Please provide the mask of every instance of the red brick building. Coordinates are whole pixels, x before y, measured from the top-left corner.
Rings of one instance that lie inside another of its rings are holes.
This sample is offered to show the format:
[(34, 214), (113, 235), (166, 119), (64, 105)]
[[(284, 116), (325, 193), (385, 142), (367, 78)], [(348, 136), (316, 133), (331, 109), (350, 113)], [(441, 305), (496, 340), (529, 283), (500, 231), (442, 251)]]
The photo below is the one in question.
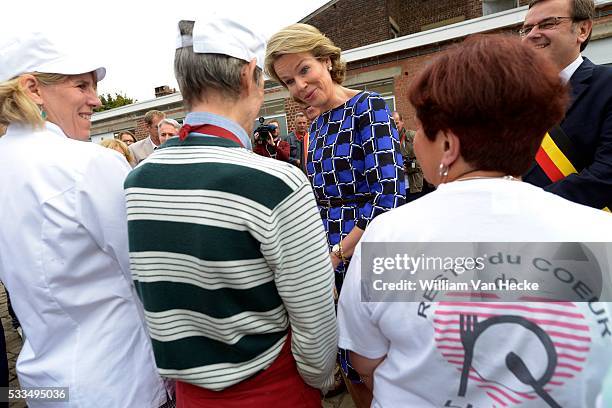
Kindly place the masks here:
[(527, 5), (530, 0), (417, 0), (409, 2), (402, 0), (337, 0), (329, 2), (314, 12), (304, 18), (300, 22), (314, 25), (334, 41), (336, 45), (345, 50), (351, 49), (444, 26)]
[[(527, 10), (528, 0), (413, 0), (409, 2), (402, 0), (332, 0), (299, 21), (316, 26), (343, 49), (342, 57), (348, 62), (347, 78), (344, 85), (351, 88), (373, 90), (383, 95), (391, 109), (402, 113), (408, 127), (414, 126), (414, 113), (408, 101), (406, 93), (410, 82), (417, 72), (443, 49), (461, 40), (470, 34), (496, 32), (515, 32), (521, 25)], [(169, 116), (180, 120), (185, 116), (179, 93), (95, 114), (91, 138), (110, 137), (119, 130), (135, 128), (138, 138), (145, 136), (141, 122), (145, 112), (150, 109), (158, 109), (167, 112)], [(595, 0), (597, 13), (591, 42), (583, 54), (598, 64), (612, 64), (612, 0)], [(278, 119), (285, 132), (292, 130), (297, 106), (289, 99), (289, 93), (277, 83), (267, 80), (265, 99), (260, 115), (265, 117)]]

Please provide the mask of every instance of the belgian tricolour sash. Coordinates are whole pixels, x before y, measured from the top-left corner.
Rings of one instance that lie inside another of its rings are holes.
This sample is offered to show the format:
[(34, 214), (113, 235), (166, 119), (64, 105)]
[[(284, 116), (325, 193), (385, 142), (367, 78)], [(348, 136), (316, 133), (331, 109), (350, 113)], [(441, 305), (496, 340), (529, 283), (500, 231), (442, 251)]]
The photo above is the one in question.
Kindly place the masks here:
[[(556, 125), (545, 136), (536, 154), (536, 161), (540, 167), (552, 183), (560, 180), (571, 174), (580, 172), (586, 166), (586, 162), (580, 154), (580, 151), (574, 147), (572, 142), (560, 126)], [(605, 211), (610, 211), (606, 206)]]

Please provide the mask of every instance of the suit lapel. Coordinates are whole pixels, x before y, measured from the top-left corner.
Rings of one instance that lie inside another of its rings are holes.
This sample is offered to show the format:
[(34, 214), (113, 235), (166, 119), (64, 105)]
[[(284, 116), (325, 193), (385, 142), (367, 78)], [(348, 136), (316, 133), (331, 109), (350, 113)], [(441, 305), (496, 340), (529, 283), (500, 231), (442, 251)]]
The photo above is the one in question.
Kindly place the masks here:
[(570, 79), (571, 91), (571, 97), (570, 104), (566, 113), (566, 117), (572, 109), (580, 98), (589, 87), (593, 71), (594, 65), (591, 61), (584, 57), (584, 61), (582, 63), (574, 73)]

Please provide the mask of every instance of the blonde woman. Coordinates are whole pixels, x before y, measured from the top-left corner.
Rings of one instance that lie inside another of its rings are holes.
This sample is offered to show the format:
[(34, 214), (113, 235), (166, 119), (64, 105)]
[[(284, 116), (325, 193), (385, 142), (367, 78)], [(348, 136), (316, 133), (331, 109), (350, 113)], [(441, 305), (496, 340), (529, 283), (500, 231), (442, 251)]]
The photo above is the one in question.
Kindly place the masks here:
[[(97, 82), (103, 79), (106, 72), (104, 68), (91, 62), (83, 53), (72, 55), (40, 33), (26, 33), (0, 40), (0, 123), (8, 126), (6, 134), (0, 138), (0, 204), (3, 219), (0, 234), (0, 278), (10, 292), (13, 307), (22, 325), (24, 340), (16, 369), (20, 385), (25, 388), (64, 387), (68, 389), (65, 402), (57, 402), (57, 407), (130, 407), (157, 408), (166, 404), (166, 391), (155, 367), (152, 346), (144, 325), (142, 308), (132, 284), (129, 263), (127, 224), (122, 184), (130, 168), (125, 160), (93, 143), (88, 143), (93, 110), (101, 104), (96, 92)], [(33, 399), (27, 401), (29, 407), (47, 406), (45, 402)]]
[[(307, 106), (314, 112), (320, 112), (310, 127), (307, 160), (307, 174), (312, 184), (327, 232), (330, 248), (339, 247), (330, 254), (334, 266), (338, 266), (351, 255), (356, 244), (369, 222), (380, 213), (404, 203), (403, 164), (399, 148), (399, 137), (389, 110), (381, 96), (373, 92), (354, 90), (342, 86), (346, 71), (346, 65), (340, 58), (340, 49), (314, 27), (306, 24), (294, 24), (273, 35), (267, 45), (265, 70), (289, 91), (294, 100)], [(340, 289), (344, 274), (344, 268), (340, 267), (336, 279), (337, 288)]]
[(128, 163), (133, 167), (135, 166), (135, 161), (134, 157), (132, 153), (129, 149), (127, 144), (118, 139), (105, 139), (100, 142), (101, 146), (112, 149), (118, 152), (125, 157)]

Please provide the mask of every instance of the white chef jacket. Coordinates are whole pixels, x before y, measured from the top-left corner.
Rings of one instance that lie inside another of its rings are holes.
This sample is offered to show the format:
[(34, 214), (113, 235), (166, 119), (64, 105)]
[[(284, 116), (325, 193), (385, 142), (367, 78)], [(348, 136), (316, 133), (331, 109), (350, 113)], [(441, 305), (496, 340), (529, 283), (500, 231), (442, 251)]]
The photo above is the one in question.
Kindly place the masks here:
[[(0, 142), (0, 278), (9, 290), (13, 307), (21, 323), (26, 338), (17, 362), (17, 374), (22, 387), (68, 387), (70, 402), (64, 404), (54, 403), (53, 407), (159, 407), (167, 399), (163, 383), (156, 371), (151, 344), (144, 325), (142, 307), (133, 286), (129, 269), (129, 257), (123, 183), (130, 167), (119, 153), (94, 144), (68, 139), (57, 125), (47, 122), (45, 129), (34, 131), (29, 127), (10, 125)], [(30, 399), (29, 407), (39, 406), (40, 402)]]

